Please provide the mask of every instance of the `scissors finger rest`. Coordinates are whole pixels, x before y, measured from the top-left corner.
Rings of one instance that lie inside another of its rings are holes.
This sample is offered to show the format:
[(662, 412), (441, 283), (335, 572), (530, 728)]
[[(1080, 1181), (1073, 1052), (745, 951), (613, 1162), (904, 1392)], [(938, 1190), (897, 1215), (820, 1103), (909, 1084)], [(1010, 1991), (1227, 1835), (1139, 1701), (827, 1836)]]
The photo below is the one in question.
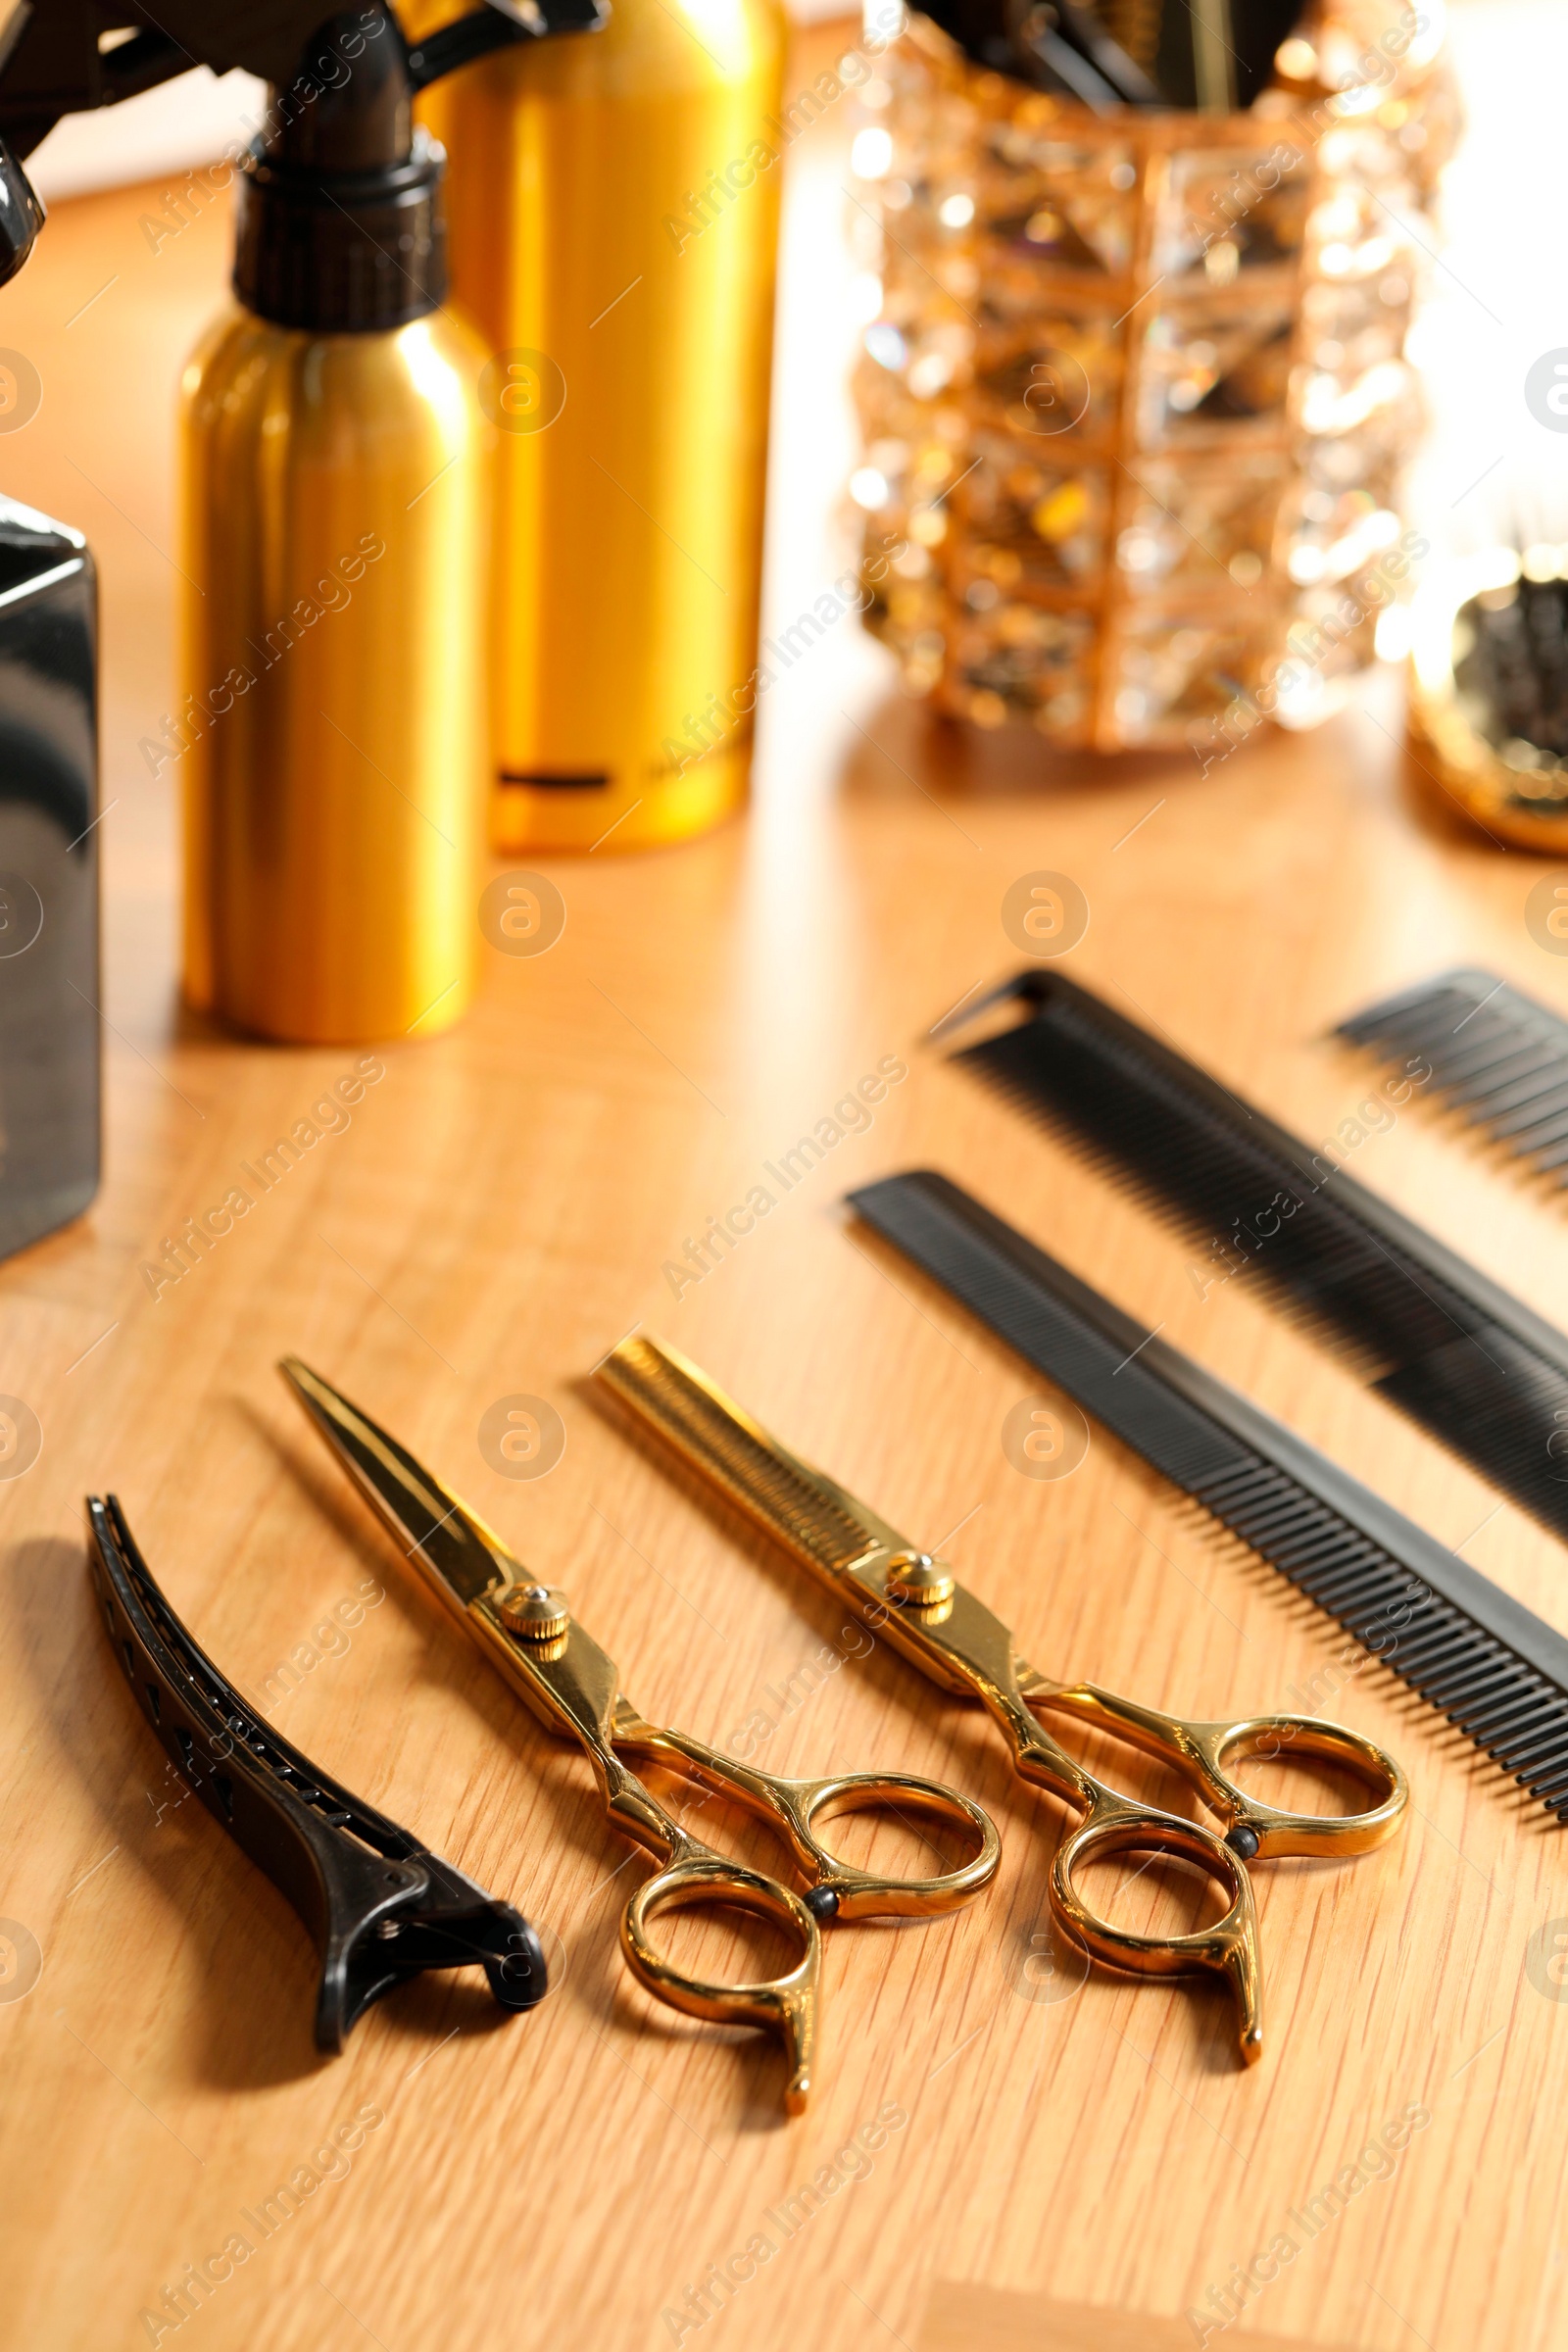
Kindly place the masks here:
[[(804, 2112), (809, 2096), (819, 1999), (820, 1941), (815, 1915), (798, 1895), (764, 1874), (753, 1872), (690, 1841), (691, 1847), (633, 1892), (623, 1911), (620, 1930), (621, 1948), (630, 1971), (650, 1994), (685, 2014), (709, 2022), (755, 2025), (774, 2033), (784, 2048), (787, 2067), (785, 2105), (791, 2115)], [(731, 1984), (699, 1979), (679, 1969), (658, 1948), (649, 1924), (662, 1912), (702, 1906), (735, 1908), (776, 1923), (798, 1937), (802, 1954), (795, 1966), (770, 1979)]]
[[(1132, 1974), (1181, 1975), (1208, 1969), (1228, 1980), (1237, 2008), (1239, 2047), (1249, 2065), (1261, 2056), (1262, 2007), (1255, 1912), (1250, 1877), (1238, 1856), (1205, 1826), (1133, 1804), (1106, 1789), (1100, 1789), (1086, 1818), (1068, 1832), (1054, 1856), (1050, 1886), (1053, 1912), (1069, 1936), (1103, 1964)], [(1197, 1865), (1224, 1887), (1230, 1900), (1224, 1914), (1208, 1927), (1187, 1935), (1144, 1934), (1122, 1927), (1098, 1911), (1080, 1892), (1077, 1874), (1088, 1865), (1120, 1856), (1167, 1854)]]

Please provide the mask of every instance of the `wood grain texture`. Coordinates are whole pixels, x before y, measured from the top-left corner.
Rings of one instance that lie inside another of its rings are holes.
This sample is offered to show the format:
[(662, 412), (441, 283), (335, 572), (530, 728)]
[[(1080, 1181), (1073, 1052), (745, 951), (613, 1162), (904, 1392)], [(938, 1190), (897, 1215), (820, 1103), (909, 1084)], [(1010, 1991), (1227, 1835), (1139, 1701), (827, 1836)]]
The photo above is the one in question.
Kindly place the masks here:
[[(636, 1322), (661, 1333), (913, 1537), (942, 1540), (1038, 1664), (1197, 1713), (1287, 1706), (1333, 1688), (1336, 1630), (1106, 1440), (1062, 1483), (1018, 1476), (1000, 1430), (1031, 1384), (1018, 1365), (843, 1219), (848, 1186), (915, 1162), (941, 1165), (1564, 1628), (1568, 1604), (1560, 1548), (1235, 1283), (1200, 1298), (1180, 1244), (932, 1052), (929, 1024), (1015, 958), (999, 907), (1020, 874), (1069, 872), (1093, 908), (1070, 968), (1313, 1139), (1353, 1115), (1371, 1075), (1324, 1035), (1343, 1012), (1453, 959), (1484, 961), (1564, 1007), (1568, 969), (1532, 943), (1522, 909), (1537, 867), (1429, 823), (1396, 781), (1393, 684), (1313, 738), (1260, 742), (1200, 778), (1189, 762), (1077, 763), (928, 727), (847, 617), (767, 697), (754, 815), (679, 853), (554, 867), (569, 919), (549, 955), (491, 960), (482, 1005), (453, 1037), (386, 1049), (384, 1079), (192, 1272), (154, 1300), (139, 1266), (318, 1101), (354, 1056), (235, 1044), (183, 1017), (174, 991), (173, 775), (138, 754), (172, 701), (170, 401), (181, 357), (221, 293), (228, 230), (217, 204), (154, 251), (155, 189), (61, 207), (3, 324), (43, 373), (43, 411), (0, 450), (6, 488), (89, 529), (105, 582), (109, 1176), (88, 1219), (0, 1269), (0, 1384), (39, 1415), (42, 1458), (0, 1494), (0, 1913), (38, 1940), (41, 1981), (0, 2008), (0, 2239), (10, 2342), (74, 2352), (148, 2342), (142, 2312), (238, 2233), (255, 2251), (164, 2341), (220, 2351), (646, 2351), (674, 2342), (833, 2352), (919, 2339), (935, 2280), (943, 2347), (1004, 2341), (995, 2303), (955, 2319), (955, 2281), (1174, 2323), (1284, 2233), (1301, 2241), (1237, 2329), (1378, 2352), (1542, 2352), (1562, 2340), (1568, 2011), (1534, 1949), (1568, 1917), (1563, 1838), (1422, 1706), (1374, 1670), (1344, 1683), (1332, 1706), (1407, 1764), (1417, 1808), (1400, 1842), (1361, 1862), (1259, 1867), (1269, 2047), (1244, 2074), (1220, 1990), (1047, 1971), (1046, 1879), (1060, 1810), (1009, 1783), (997, 1741), (880, 1649), (855, 1658), (832, 1603), (664, 1470), (595, 1407), (582, 1376)], [(955, 1920), (829, 1936), (820, 2089), (807, 2119), (786, 2127), (773, 2046), (657, 2011), (623, 1973), (614, 1923), (640, 1862), (606, 1823), (581, 1756), (550, 1741), (400, 1567), (284, 1396), (270, 1366), (295, 1348), (398, 1432), (572, 1597), (646, 1711), (721, 1742), (756, 1714), (777, 1719), (761, 1755), (786, 1770), (889, 1763), (956, 1780), (994, 1809), (1005, 1842), (999, 1884)], [(294, 1914), (165, 1775), (88, 1605), (80, 1497), (112, 1490), (197, 1638), (308, 1753), (560, 1936), (563, 1981), (535, 2019), (503, 2023), (473, 1980), (429, 1980), (374, 2011), (332, 2064), (311, 2049), (312, 1956)], [(840, 246), (848, 107), (830, 111), (792, 155), (769, 626), (809, 606), (847, 561), (832, 520), (852, 443), (839, 384), (856, 316)], [(1415, 1110), (1357, 1149), (1355, 1172), (1558, 1319), (1568, 1317), (1565, 1218)], [(909, 1073), (717, 1266), (675, 1298), (662, 1267), (887, 1056)], [(515, 1392), (555, 1401), (568, 1446), (548, 1478), (510, 1482), (478, 1452), (481, 1414)], [(385, 2119), (268, 2234), (247, 2219), (365, 2106)], [(367, 1577), (386, 1597), (281, 1698), (267, 1681)], [(1412, 2105), (1431, 2117), (1393, 2159), (1373, 2141)], [(1350, 2173), (1310, 2236), (1287, 2217)], [(1177, 1905), (1180, 1888), (1141, 1884), (1126, 1915)], [(833, 51), (819, 35), (790, 70), (803, 87)], [(687, 2292), (735, 2260), (704, 2315)]]
[[(968, 2347), (983, 2340), (995, 2352), (1187, 2352), (1194, 2335), (1183, 2322), (1110, 2311), (1102, 2306), (1062, 2304), (979, 2285), (937, 2282), (918, 2342), (919, 2352), (968, 2352)], [(1225, 2332), (1226, 2352), (1283, 2352), (1288, 2340), (1236, 2327)], [(1336, 2352), (1335, 2346), (1302, 2345), (1298, 2338), (1294, 2352)]]

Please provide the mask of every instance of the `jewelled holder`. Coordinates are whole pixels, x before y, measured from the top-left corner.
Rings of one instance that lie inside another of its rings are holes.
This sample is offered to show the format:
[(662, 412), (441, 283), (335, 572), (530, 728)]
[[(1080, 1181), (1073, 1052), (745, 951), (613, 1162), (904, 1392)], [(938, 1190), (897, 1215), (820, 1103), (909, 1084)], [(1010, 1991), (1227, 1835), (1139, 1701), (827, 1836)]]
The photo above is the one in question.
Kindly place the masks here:
[(946, 713), (991, 727), (1025, 720), (1054, 742), (1104, 751), (1188, 745), (1220, 756), (1266, 714), (1301, 726), (1324, 716), (1373, 660), (1378, 612), (1395, 598), (1419, 546), (1396, 514), (1396, 481), (1421, 420), (1417, 383), (1402, 351), (1439, 172), (1454, 141), (1456, 111), (1435, 14), (1381, 0), (1330, 0), (1280, 52), (1282, 80), (1244, 115), (1090, 111), (976, 67), (928, 21), (915, 17), (869, 88), (855, 163), (874, 195), (873, 306), (856, 387), (865, 453), (851, 489), (863, 514), (865, 620), (898, 656), (906, 687)]

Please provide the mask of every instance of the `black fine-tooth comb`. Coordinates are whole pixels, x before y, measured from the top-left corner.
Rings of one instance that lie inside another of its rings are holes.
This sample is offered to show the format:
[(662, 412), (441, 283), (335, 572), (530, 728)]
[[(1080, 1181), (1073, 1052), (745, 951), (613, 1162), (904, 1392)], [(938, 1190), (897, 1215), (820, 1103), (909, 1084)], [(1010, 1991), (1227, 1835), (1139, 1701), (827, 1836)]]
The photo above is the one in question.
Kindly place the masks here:
[(1027, 1006), (1029, 1016), (959, 1054), (1018, 1103), (1075, 1136), (1090, 1155), (1209, 1251), (1207, 1276), (1253, 1275), (1319, 1337), (1347, 1353), (1372, 1387), (1559, 1536), (1568, 1539), (1568, 1338), (1348, 1174), (1329, 1146), (1317, 1152), (1086, 989), (1055, 974), (1028, 971), (956, 1018), (964, 1022), (1008, 999)]
[(318, 2048), (334, 2053), (369, 2005), (425, 1971), (482, 1964), (496, 2002), (512, 2012), (532, 2007), (547, 1990), (546, 1962), (534, 1930), (515, 1908), (496, 1900), (399, 1826), (333, 1782), (256, 1715), (203, 1652), (172, 1608), (138, 1551), (117, 1499), (88, 1498), (89, 1565), (113, 1646), (145, 1715), (186, 1786), (288, 1899), (313, 1936), (322, 1964), (314, 2030)]
[(1568, 1020), (1489, 971), (1465, 968), (1452, 970), (1377, 1004), (1340, 1024), (1335, 1034), (1389, 1060), (1423, 1055), (1434, 1073), (1427, 1092), (1446, 1110), (1484, 1133), (1489, 1141), (1560, 1188), (1568, 1185)]
[(947, 1178), (921, 1170), (878, 1182), (847, 1197), (857, 1213), (1027, 1361), (1317, 1603), (1558, 1817), (1568, 1822), (1568, 1641), (1288, 1430), (1133, 1320)]

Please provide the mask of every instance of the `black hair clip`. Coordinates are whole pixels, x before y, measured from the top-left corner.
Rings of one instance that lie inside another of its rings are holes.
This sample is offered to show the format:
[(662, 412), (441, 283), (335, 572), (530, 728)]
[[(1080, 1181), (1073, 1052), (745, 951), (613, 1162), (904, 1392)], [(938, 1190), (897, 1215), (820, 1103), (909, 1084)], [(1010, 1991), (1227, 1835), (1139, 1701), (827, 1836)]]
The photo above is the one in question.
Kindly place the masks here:
[(253, 1861), (272, 1880), (310, 1930), (322, 1962), (315, 2028), (318, 2047), (334, 2053), (370, 2004), (426, 1970), (482, 1965), (497, 2003), (514, 2012), (535, 2006), (547, 1989), (547, 1967), (536, 1933), (516, 1909), (494, 1898), (395, 1823), (332, 1781), (255, 1714), (207, 1657), (172, 1610), (139, 1553), (116, 1497), (86, 1501), (91, 1537), (89, 1564), (117, 1657), (161, 1742), (187, 1785)]

